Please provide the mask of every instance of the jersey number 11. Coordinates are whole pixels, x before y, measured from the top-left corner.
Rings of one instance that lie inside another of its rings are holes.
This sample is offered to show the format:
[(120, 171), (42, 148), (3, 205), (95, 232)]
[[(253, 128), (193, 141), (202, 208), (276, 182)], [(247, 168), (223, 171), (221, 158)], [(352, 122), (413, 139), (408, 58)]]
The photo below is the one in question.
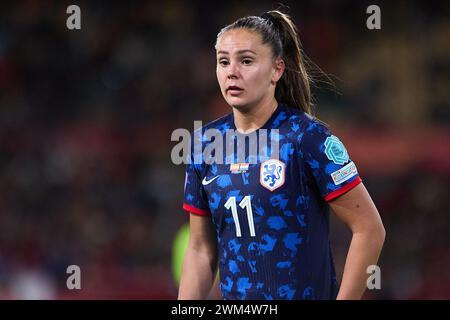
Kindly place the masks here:
[[(251, 203), (251, 196), (245, 196), (239, 204), (242, 209), (246, 208), (248, 223), (250, 230), (250, 235), (255, 238), (255, 229), (254, 225), (252, 208)], [(224, 205), (226, 209), (231, 209), (233, 218), (236, 228), (236, 236), (241, 238), (241, 231), (237, 209), (237, 205), (236, 198), (237, 197), (233, 196), (228, 199)]]

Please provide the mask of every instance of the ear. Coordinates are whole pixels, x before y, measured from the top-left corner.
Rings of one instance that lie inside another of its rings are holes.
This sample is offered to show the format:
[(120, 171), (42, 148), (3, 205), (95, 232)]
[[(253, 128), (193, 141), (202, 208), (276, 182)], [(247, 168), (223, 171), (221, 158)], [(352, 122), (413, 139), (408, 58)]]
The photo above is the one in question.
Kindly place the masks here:
[(285, 69), (285, 61), (280, 58), (279, 58), (274, 61), (274, 71), (271, 79), (273, 83), (275, 83), (279, 81), (283, 74)]

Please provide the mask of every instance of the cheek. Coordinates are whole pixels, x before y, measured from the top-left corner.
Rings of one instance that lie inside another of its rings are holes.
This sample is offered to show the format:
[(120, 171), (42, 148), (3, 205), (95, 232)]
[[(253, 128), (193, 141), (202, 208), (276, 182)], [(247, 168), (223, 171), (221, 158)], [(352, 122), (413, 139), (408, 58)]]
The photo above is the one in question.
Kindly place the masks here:
[(224, 72), (222, 71), (218, 68), (216, 68), (216, 76), (220, 87), (223, 88), (224, 83), (225, 79)]
[(250, 76), (249, 80), (256, 86), (263, 90), (264, 90), (270, 85), (271, 81), (271, 69), (269, 68), (260, 68)]

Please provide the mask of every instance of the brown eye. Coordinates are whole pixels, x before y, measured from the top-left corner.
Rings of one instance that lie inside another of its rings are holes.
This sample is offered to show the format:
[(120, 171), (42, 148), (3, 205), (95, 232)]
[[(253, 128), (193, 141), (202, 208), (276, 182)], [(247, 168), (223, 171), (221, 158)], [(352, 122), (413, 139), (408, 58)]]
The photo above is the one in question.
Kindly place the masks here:
[(250, 59), (243, 59), (242, 62), (244, 65), (250, 65), (253, 61)]
[(227, 66), (229, 63), (226, 59), (222, 59), (220, 60), (219, 61), (219, 65), (223, 66)]

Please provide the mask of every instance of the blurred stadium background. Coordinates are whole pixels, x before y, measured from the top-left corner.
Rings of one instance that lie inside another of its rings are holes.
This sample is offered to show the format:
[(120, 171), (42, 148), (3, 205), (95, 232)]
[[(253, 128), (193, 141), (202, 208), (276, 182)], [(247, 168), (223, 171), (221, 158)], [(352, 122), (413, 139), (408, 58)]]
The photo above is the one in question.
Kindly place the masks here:
[[(32, 1), (4, 2), (0, 3), (0, 299), (176, 299), (177, 287), (171, 271), (172, 242), (178, 229), (189, 220), (181, 208), (185, 167), (171, 164), (170, 152), (175, 143), (170, 141), (171, 132), (178, 127), (193, 130), (193, 120), (210, 121), (230, 111), (223, 100), (216, 82), (214, 44), (216, 34), (221, 27), (244, 15), (258, 14), (276, 7), (271, 1), (231, 1), (221, 2), (187, 1), (142, 2)], [(450, 18), (448, 1), (343, 1), (321, 0), (284, 2), (297, 23), (306, 54), (326, 72), (334, 75), (336, 90), (320, 82), (314, 90), (317, 103), (316, 114), (330, 125), (345, 143), (384, 220), (387, 236), (380, 263), (383, 289), (367, 292), (364, 299), (450, 299), (450, 126)], [(337, 270), (341, 275), (351, 232), (333, 218), (331, 237)], [(366, 28), (366, 7), (371, 4), (381, 5), (382, 30), (371, 31)], [(69, 31), (66, 27), (66, 7), (75, 3), (81, 7), (81, 30)], [(81, 290), (68, 290), (66, 268), (73, 263), (81, 267)]]

